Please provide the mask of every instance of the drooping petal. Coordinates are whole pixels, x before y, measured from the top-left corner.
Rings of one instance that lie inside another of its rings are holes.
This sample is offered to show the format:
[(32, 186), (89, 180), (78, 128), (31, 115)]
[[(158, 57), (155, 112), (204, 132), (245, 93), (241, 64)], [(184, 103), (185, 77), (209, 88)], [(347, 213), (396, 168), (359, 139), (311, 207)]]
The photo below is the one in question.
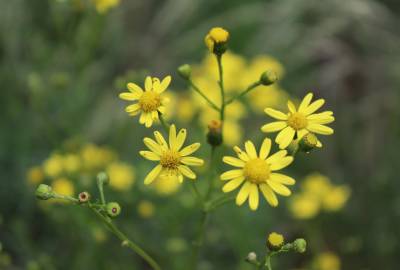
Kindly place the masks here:
[(275, 194), (270, 187), (266, 184), (261, 184), (259, 187), (268, 203), (272, 206), (275, 207), (278, 205), (278, 200)]
[(179, 165), (178, 168), (179, 171), (185, 176), (191, 179), (195, 179), (196, 177), (195, 173), (187, 166), (183, 165)]
[(280, 120), (287, 120), (288, 118), (287, 114), (281, 112), (277, 110), (270, 108), (266, 108), (264, 111), (265, 113), (274, 118)]
[(269, 138), (265, 138), (261, 146), (259, 156), (261, 160), (262, 158), (264, 161), (267, 157), (270, 151), (271, 147), (271, 140)]
[(250, 188), (249, 197), (249, 203), (250, 209), (254, 211), (257, 210), (259, 202), (259, 195), (258, 188), (256, 184), (251, 184)]
[(267, 180), (267, 184), (271, 187), (272, 190), (278, 194), (279, 194), (283, 196), (289, 196), (291, 193), (291, 191), (285, 186), (279, 183), (273, 181)]
[(243, 170), (239, 169), (234, 169), (236, 170), (231, 170), (227, 171), (222, 174), (221, 173), (220, 179), (223, 180), (227, 180), (243, 176)]
[(257, 154), (254, 144), (250, 141), (246, 141), (245, 144), (245, 148), (248, 155), (250, 159), (254, 159), (257, 158)]
[(295, 180), (292, 178), (283, 174), (277, 173), (271, 173), (270, 176), (270, 180), (275, 182), (287, 185), (293, 185), (295, 184)]
[(160, 156), (155, 153), (151, 151), (139, 151), (140, 155), (149, 160), (154, 161), (158, 161), (160, 160)]
[(334, 133), (334, 130), (331, 128), (323, 125), (317, 124), (309, 124), (307, 127), (308, 130), (315, 133), (325, 135), (330, 135)]
[(145, 80), (145, 90), (147, 91), (151, 91), (152, 89), (152, 80), (150, 76), (147, 76)]
[(176, 142), (174, 150), (179, 151), (180, 149), (183, 145), (185, 141), (187, 134), (187, 133), (186, 129), (181, 129), (178, 133), (176, 138)]
[(276, 162), (275, 162), (270, 165), (270, 170), (273, 171), (282, 169), (286, 167), (292, 163), (293, 161), (293, 157), (291, 156), (286, 156)]
[(262, 126), (261, 129), (262, 131), (267, 133), (271, 132), (275, 132), (283, 129), (287, 127), (287, 122), (283, 121), (278, 121), (270, 123), (269, 123)]
[(157, 177), (160, 173), (162, 169), (162, 166), (160, 165), (158, 165), (155, 167), (149, 172), (144, 181), (144, 184), (147, 185), (151, 184)]
[(238, 146), (234, 146), (233, 150), (234, 148), (234, 150), (237, 154), (240, 159), (244, 161), (248, 161), (249, 159), (249, 157), (246, 152), (242, 151)]
[(149, 149), (155, 153), (160, 156), (162, 152), (162, 149), (160, 145), (155, 142), (155, 141), (151, 139), (146, 137), (146, 138), (143, 139), (144, 143)]
[(272, 155), (266, 159), (266, 160), (268, 164), (272, 164), (275, 163), (280, 160), (284, 157), (286, 156), (287, 152), (286, 150), (281, 150), (277, 152)]
[(325, 102), (325, 100), (323, 99), (319, 99), (310, 104), (307, 108), (302, 111), (305, 115), (309, 115), (313, 113), (319, 109), (321, 107), (322, 107)]
[(201, 159), (194, 157), (182, 157), (181, 159), (181, 163), (186, 164), (184, 165), (195, 166), (202, 166), (204, 163), (205, 162)]
[(224, 162), (232, 166), (237, 167), (243, 167), (245, 166), (245, 162), (242, 160), (234, 157), (228, 156), (224, 156), (223, 158), (223, 162)]
[(239, 177), (231, 180), (223, 186), (222, 191), (226, 193), (231, 191), (237, 188), (242, 184), (245, 179), (245, 177)]
[(198, 150), (201, 145), (200, 143), (194, 143), (190, 145), (185, 147), (178, 153), (182, 156), (187, 156), (193, 153)]
[(236, 197), (236, 204), (239, 206), (243, 204), (247, 199), (249, 195), (251, 184), (251, 183), (246, 181), (245, 183), (240, 190), (237, 196)]
[(309, 105), (313, 97), (313, 94), (312, 93), (308, 93), (303, 99), (300, 105), (299, 104), (298, 112), (303, 112)]
[(127, 86), (128, 90), (133, 93), (136, 94), (140, 97), (143, 93), (143, 92), (142, 88), (137, 85), (134, 83), (128, 83)]

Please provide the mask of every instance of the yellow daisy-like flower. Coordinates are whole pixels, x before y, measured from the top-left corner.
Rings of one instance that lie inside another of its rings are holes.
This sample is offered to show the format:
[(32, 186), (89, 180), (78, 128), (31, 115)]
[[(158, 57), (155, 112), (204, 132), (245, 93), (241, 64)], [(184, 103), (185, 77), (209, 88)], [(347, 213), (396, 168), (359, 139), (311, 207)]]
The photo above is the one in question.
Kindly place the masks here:
[(295, 184), (295, 180), (288, 176), (275, 172), (288, 166), (293, 161), (293, 157), (287, 155), (287, 150), (281, 150), (270, 156), (269, 155), (271, 147), (271, 140), (267, 137), (263, 142), (258, 156), (254, 144), (250, 141), (245, 142), (245, 152), (235, 145), (234, 150), (237, 154), (238, 158), (227, 156), (223, 157), (223, 162), (238, 168), (224, 173), (219, 177), (224, 181), (229, 180), (229, 182), (223, 186), (223, 192), (230, 192), (244, 183), (239, 192), (236, 198), (236, 204), (240, 206), (249, 198), (249, 205), (251, 210), (257, 210), (259, 202), (259, 188), (269, 204), (274, 207), (278, 205), (278, 200), (275, 193), (285, 196), (289, 196), (292, 192), (284, 185), (291, 185)]
[[(265, 113), (280, 121), (272, 122), (261, 127), (262, 132), (268, 132), (266, 133), (280, 131), (275, 140), (281, 149), (285, 148), (296, 138), (301, 139), (306, 134), (310, 132), (325, 135), (330, 135), (334, 132), (332, 128), (325, 126), (325, 124), (329, 124), (335, 120), (332, 111), (326, 111), (319, 113), (314, 113), (325, 103), (325, 99), (319, 99), (311, 103), (313, 95), (312, 93), (308, 93), (304, 98), (298, 108), (296, 109), (295, 105), (289, 100), (287, 105), (289, 111), (287, 114), (270, 108), (266, 108)], [(322, 146), (321, 142), (318, 141), (317, 148)]]
[(151, 184), (158, 176), (176, 179), (182, 183), (184, 175), (185, 176), (191, 179), (195, 179), (197, 175), (187, 166), (201, 166), (205, 162), (199, 158), (188, 156), (198, 150), (200, 146), (200, 143), (195, 143), (181, 149), (186, 138), (187, 133), (186, 129), (181, 129), (177, 134), (175, 125), (171, 125), (169, 132), (169, 145), (159, 131), (155, 131), (154, 134), (156, 141), (150, 138), (144, 138), (144, 143), (151, 151), (140, 151), (140, 155), (149, 160), (156, 161), (160, 163), (148, 173), (144, 181), (146, 185)]
[(145, 80), (145, 90), (133, 83), (128, 83), (127, 86), (129, 92), (120, 93), (119, 97), (124, 100), (131, 101), (137, 101), (137, 103), (127, 106), (125, 110), (128, 113), (132, 116), (138, 115), (141, 111), (139, 122), (147, 127), (151, 127), (154, 121), (157, 121), (159, 118), (159, 113), (164, 114), (166, 109), (165, 104), (169, 99), (162, 97), (162, 93), (166, 90), (169, 85), (171, 81), (171, 76), (167, 76), (161, 82), (158, 78), (154, 77), (147, 76)]

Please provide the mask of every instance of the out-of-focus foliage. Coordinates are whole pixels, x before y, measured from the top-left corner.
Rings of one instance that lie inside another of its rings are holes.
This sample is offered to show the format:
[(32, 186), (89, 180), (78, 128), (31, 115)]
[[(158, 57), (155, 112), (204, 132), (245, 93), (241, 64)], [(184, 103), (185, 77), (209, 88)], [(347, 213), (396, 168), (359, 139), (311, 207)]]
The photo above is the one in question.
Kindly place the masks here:
[[(336, 116), (335, 135), (326, 139), (324, 149), (299, 158), (291, 169), (297, 180), (293, 198), (283, 201), (276, 210), (264, 203), (256, 213), (227, 204), (210, 218), (200, 269), (252, 269), (242, 260), (249, 251), (264, 249), (266, 233), (274, 230), (283, 233), (287, 238), (304, 237), (310, 246), (305, 256), (277, 262), (279, 269), (299, 268), (321, 270), (350, 269), (396, 269), (398, 265), (400, 230), (400, 210), (398, 172), (400, 124), (400, 37), (399, 22), (400, 6), (397, 1), (349, 0), (199, 1), (172, 0), (164, 1), (142, 1), (14, 0), (0, 2), (0, 154), (1, 166), (0, 197), (0, 269), (146, 269), (146, 264), (126, 250), (85, 210), (59, 204), (37, 203), (33, 195), (35, 184), (45, 180), (66, 192), (75, 193), (86, 190), (95, 194), (94, 175), (98, 169), (105, 170), (116, 180), (108, 196), (121, 202), (123, 210), (119, 222), (124, 231), (154, 255), (166, 269), (185, 269), (199, 214), (192, 211), (195, 201), (187, 185), (170, 186), (158, 180), (153, 187), (145, 187), (142, 180), (152, 165), (139, 159), (138, 150), (143, 149), (141, 138), (151, 133), (126, 115), (118, 96), (129, 80), (142, 85), (146, 73), (161, 77), (172, 73), (182, 62), (193, 64), (194, 80), (212, 94), (217, 87), (213, 60), (205, 56), (203, 37), (211, 26), (220, 25), (231, 31), (230, 51), (226, 58), (228, 90), (233, 94), (241, 90), (267, 67), (275, 70), (282, 79), (277, 86), (260, 87), (228, 112), (234, 121), (225, 123), (231, 144), (250, 138), (260, 144), (264, 135), (258, 129), (265, 121), (263, 106), (283, 106), (288, 97), (302, 97), (309, 89), (325, 98)], [(213, 117), (177, 75), (173, 74), (171, 117), (190, 130), (193, 141), (205, 142), (205, 125)], [(304, 201), (304, 195), (314, 191), (327, 193), (313, 202)], [(292, 209), (293, 200), (302, 200), (303, 209)], [(324, 173), (313, 182), (309, 175), (316, 170)], [(116, 2), (114, 7), (98, 7), (99, 2)], [(104, 159), (103, 150), (112, 154)], [(209, 154), (205, 146), (200, 155)]]

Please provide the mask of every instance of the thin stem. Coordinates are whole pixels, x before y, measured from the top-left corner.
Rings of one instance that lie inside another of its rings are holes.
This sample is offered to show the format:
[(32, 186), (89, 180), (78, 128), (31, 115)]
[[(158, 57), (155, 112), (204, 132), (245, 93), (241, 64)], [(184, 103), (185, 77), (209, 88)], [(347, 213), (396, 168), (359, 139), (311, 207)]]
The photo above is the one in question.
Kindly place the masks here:
[(161, 268), (153, 258), (140, 247), (135, 243), (132, 241), (123, 233), (112, 223), (111, 219), (107, 218), (103, 215), (96, 209), (92, 207), (89, 205), (90, 209), (97, 215), (111, 232), (118, 238), (122, 241), (122, 246), (126, 246), (136, 253), (137, 254), (143, 259), (155, 270), (161, 270)]
[(269, 253), (266, 257), (265, 265), (267, 270), (272, 270), (271, 263), (271, 257)]
[(196, 92), (208, 102), (211, 107), (219, 112), (220, 110), (220, 108), (204, 94), (193, 82), (191, 79), (188, 79), (189, 84), (195, 92)]
[(226, 102), (225, 101), (225, 106), (229, 105), (230, 104), (237, 99), (238, 99), (244, 96), (254, 89), (260, 85), (261, 85), (261, 82), (257, 81), (259, 82), (255, 82), (247, 87), (244, 91), (231, 98)]
[(55, 199), (60, 199), (69, 201), (73, 203), (79, 203), (79, 200), (73, 197), (67, 195), (63, 195), (56, 193), (53, 192), (52, 198), (53, 197)]
[(168, 134), (169, 130), (169, 126), (170, 126), (165, 120), (163, 116), (159, 111), (158, 113), (158, 117), (159, 115), (160, 122), (162, 125), (166, 133), (167, 132)]
[(207, 206), (206, 210), (210, 212), (216, 209), (225, 204), (234, 200), (235, 200), (235, 196), (233, 195), (230, 195), (226, 196), (222, 196), (213, 200), (210, 201), (207, 205)]
[(224, 87), (223, 72), (222, 59), (222, 55), (218, 54), (216, 56), (218, 65), (219, 81), (220, 90), (221, 98), (220, 118), (221, 123), (223, 124), (225, 113), (225, 94)]
[(106, 203), (104, 192), (103, 186), (104, 184), (104, 182), (100, 180), (97, 180), (97, 186), (99, 191), (101, 203), (103, 205), (107, 204)]

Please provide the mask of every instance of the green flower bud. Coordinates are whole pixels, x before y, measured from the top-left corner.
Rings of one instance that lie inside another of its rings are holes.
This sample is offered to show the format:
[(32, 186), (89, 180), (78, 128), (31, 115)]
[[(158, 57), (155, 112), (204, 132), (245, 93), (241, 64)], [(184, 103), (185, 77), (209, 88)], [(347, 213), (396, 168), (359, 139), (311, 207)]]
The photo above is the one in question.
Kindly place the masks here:
[(223, 141), (222, 134), (222, 123), (218, 120), (212, 120), (208, 126), (207, 140), (210, 145), (215, 146), (221, 145)]
[(306, 250), (307, 244), (305, 239), (301, 238), (297, 239), (293, 242), (293, 247), (294, 251), (300, 253), (304, 253)]
[(97, 180), (98, 182), (103, 184), (105, 185), (109, 184), (109, 179), (108, 175), (104, 172), (101, 172), (97, 174)]
[(248, 254), (246, 258), (246, 261), (251, 263), (255, 263), (259, 262), (257, 260), (257, 254), (255, 252), (252, 252), (248, 253)]
[(40, 184), (36, 190), (35, 194), (38, 199), (43, 200), (47, 200), (53, 197), (54, 194), (53, 193), (52, 188), (48, 185), (44, 184)]
[(262, 73), (260, 79), (261, 84), (268, 86), (274, 84), (278, 79), (277, 74), (273, 71), (266, 71)]
[(91, 196), (90, 195), (88, 192), (81, 192), (80, 194), (79, 192), (78, 198), (80, 203), (85, 203), (89, 201)]
[(178, 67), (178, 74), (184, 79), (189, 79), (191, 76), (191, 71), (192, 73), (191, 66), (187, 64), (185, 64)]
[(121, 208), (119, 204), (115, 202), (109, 202), (111, 203), (107, 203), (106, 207), (107, 215), (111, 217), (115, 217), (119, 215), (121, 212)]
[(316, 146), (317, 148), (318, 141), (317, 137), (312, 133), (308, 133), (302, 137), (299, 142), (299, 150), (300, 150), (307, 153), (314, 149)]

